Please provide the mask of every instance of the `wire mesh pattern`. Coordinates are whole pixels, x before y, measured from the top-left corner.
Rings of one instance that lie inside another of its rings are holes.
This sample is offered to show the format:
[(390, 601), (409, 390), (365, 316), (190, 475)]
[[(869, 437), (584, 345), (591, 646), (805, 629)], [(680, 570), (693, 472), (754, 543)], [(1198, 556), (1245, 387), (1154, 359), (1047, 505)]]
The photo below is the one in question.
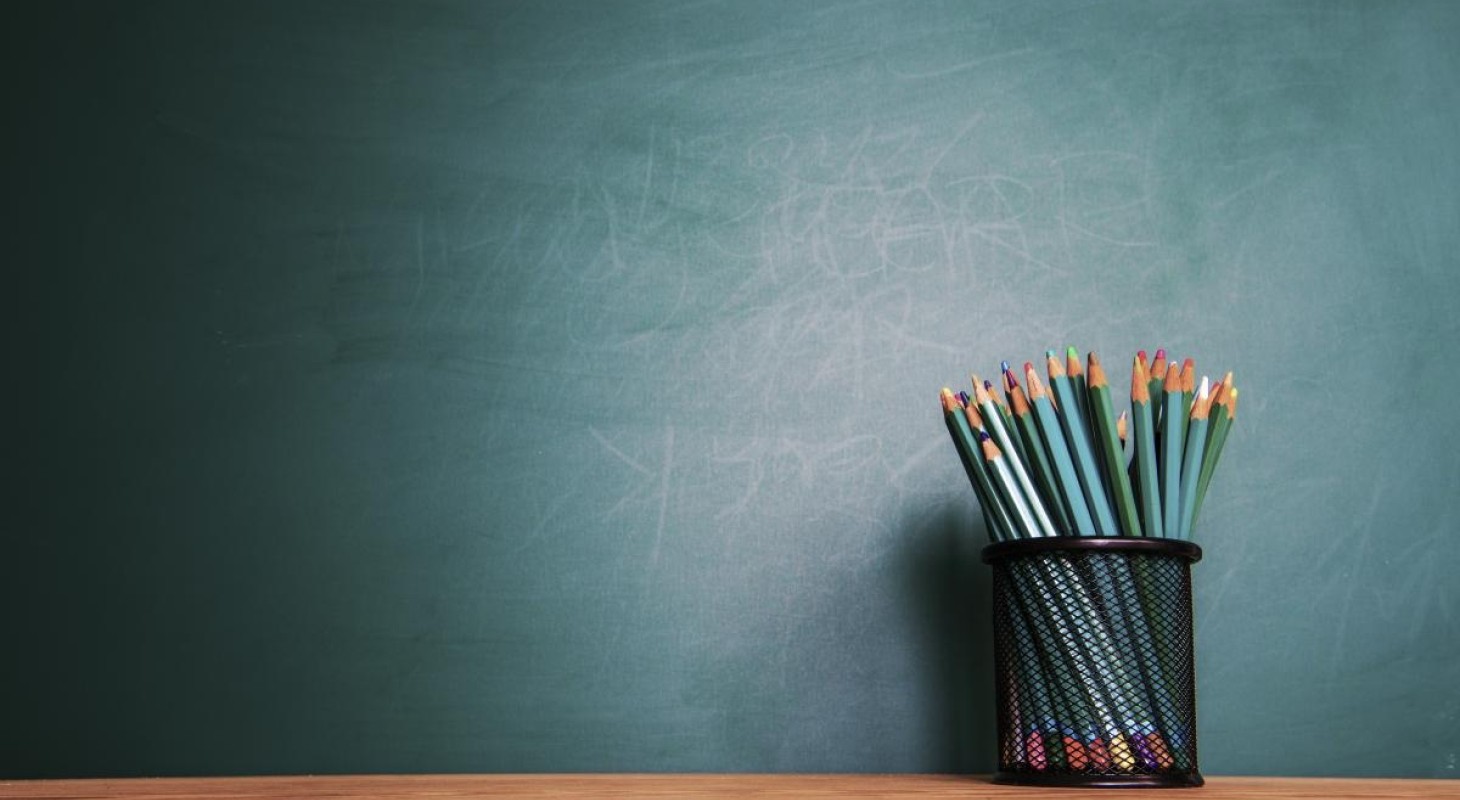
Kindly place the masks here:
[(1004, 782), (1106, 786), (1200, 786), (1197, 756), (1190, 565), (1201, 553), (1191, 543), (1149, 539), (1065, 538), (1006, 542), (986, 548), (984, 558), (993, 565), (994, 624), (1000, 772), (996, 779)]

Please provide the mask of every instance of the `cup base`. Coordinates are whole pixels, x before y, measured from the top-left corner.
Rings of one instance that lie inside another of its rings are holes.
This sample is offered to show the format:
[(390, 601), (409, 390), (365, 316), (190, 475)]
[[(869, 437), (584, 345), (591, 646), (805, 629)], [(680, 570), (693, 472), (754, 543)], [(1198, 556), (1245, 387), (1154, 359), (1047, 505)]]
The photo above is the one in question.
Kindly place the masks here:
[(1156, 788), (1194, 788), (1204, 785), (1204, 780), (1198, 771), (1141, 775), (1115, 775), (1033, 772), (1012, 772), (1000, 771), (993, 775), (992, 782), (998, 784), (1121, 789)]

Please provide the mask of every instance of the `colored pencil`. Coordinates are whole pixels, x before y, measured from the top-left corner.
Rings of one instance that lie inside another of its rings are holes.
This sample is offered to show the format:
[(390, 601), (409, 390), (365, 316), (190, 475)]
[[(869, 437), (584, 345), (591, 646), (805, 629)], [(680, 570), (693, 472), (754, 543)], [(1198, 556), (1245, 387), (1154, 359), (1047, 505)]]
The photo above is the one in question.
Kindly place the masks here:
[(1194, 516), (1197, 489), (1204, 452), (1206, 446), (1209, 421), (1210, 400), (1208, 379), (1204, 377), (1192, 405), (1182, 468), (1181, 521), (1181, 538), (1189, 540)]
[(1204, 459), (1202, 473), (1197, 490), (1196, 504), (1193, 513), (1193, 524), (1199, 516), (1204, 498), (1231, 428), (1235, 421), (1235, 414), (1239, 390), (1230, 384), (1230, 372), (1227, 379), (1228, 387), (1222, 396), (1222, 412), (1213, 424), (1213, 430)]
[(1097, 530), (1082, 491), (1070, 452), (1058, 416), (1037, 374), (1030, 363), (1026, 362), (1025, 367), (1026, 384), (1029, 388), (1029, 398), (1040, 434), (1047, 450), (1059, 484), (1060, 496), (1057, 501), (1064, 502), (1074, 535), (1095, 536)]
[(1155, 422), (1160, 423), (1159, 415), (1164, 406), (1164, 379), (1167, 369), (1167, 355), (1164, 348), (1158, 348), (1150, 365), (1148, 376), (1149, 383), (1148, 392), (1153, 404), (1153, 412), (1155, 416)]
[(1162, 417), (1162, 449), (1159, 465), (1163, 519), (1162, 529), (1169, 538), (1180, 538), (1180, 487), (1183, 451), (1180, 379), (1180, 368), (1172, 362), (1168, 368), (1163, 388), (1164, 406)]
[(1030, 535), (1055, 536), (1059, 533), (1050, 519), (1043, 499), (1036, 490), (1008, 429), (1004, 424), (1001, 412), (996, 403), (995, 397), (974, 375), (973, 379), (977, 403), (997, 447), (1008, 456), (1004, 463), (1014, 479), (1015, 486), (1027, 505), (1036, 525)]
[(1115, 418), (1114, 407), (1106, 375), (1096, 353), (1092, 350), (1088, 356), (1089, 366), (1088, 390), (1094, 437), (1099, 444), (1104, 461), (1106, 483), (1113, 498), (1121, 533), (1127, 536), (1142, 536), (1142, 528), (1125, 463)]
[(1086, 501), (1094, 517), (1097, 536), (1118, 536), (1119, 532), (1110, 507), (1091, 446), (1085, 423), (1072, 387), (1058, 359), (1051, 350), (1047, 355), (1047, 366), (1051, 387), (1065, 410), (1060, 416), (1061, 425), (1075, 462), (1076, 473)]
[(1158, 474), (1154, 419), (1146, 374), (1142, 363), (1138, 358), (1133, 365), (1131, 395), (1135, 445), (1135, 456), (1134, 461), (1145, 532), (1150, 537), (1163, 537), (1163, 522), (1161, 506), (1161, 492)]
[[(1132, 361), (1130, 408), (1118, 414), (1104, 365), (1093, 351), (1082, 370), (1075, 347), (1067, 347), (1063, 364), (1054, 351), (1047, 351), (1048, 389), (1028, 362), (1023, 387), (1007, 361), (1000, 364), (1003, 392), (974, 375), (971, 395), (943, 389), (939, 396), (947, 427), (993, 540), (1054, 536), (1146, 536), (1190, 539), (1232, 423), (1238, 394), (1229, 372), (1221, 381), (1195, 383), (1193, 358), (1178, 363), (1161, 348), (1149, 363), (1143, 350)], [(1008, 730), (1001, 723), (1002, 751), (1023, 769), (1061, 773), (1146, 773), (1194, 768), (1188, 712), (1179, 705), (1184, 687), (1171, 682), (1190, 674), (1168, 620), (1150, 615), (1168, 601), (1157, 571), (1145, 560), (1042, 558), (1009, 562), (1006, 601), (1014, 642), (999, 684)]]
[(1040, 493), (1046, 500), (1046, 507), (1053, 515), (1059, 535), (1070, 535), (1073, 530), (1065, 505), (1059, 498), (1058, 480), (1045, 445), (1040, 435), (1027, 398), (1011, 373), (1006, 373), (1006, 382), (1012, 387), (1009, 391), (1016, 432), (1031, 463), (1033, 475)]

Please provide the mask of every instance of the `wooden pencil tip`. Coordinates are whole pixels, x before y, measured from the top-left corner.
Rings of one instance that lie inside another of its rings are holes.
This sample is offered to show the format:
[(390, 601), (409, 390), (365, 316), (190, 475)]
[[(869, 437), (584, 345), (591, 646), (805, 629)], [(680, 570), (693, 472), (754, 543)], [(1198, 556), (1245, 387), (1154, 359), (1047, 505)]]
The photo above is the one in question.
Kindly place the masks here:
[(1059, 362), (1058, 358), (1052, 352), (1047, 358), (1047, 371), (1051, 380), (1065, 376), (1065, 372), (1064, 368)]
[(1011, 403), (1015, 415), (1021, 417), (1027, 415), (1030, 410), (1026, 396), (1021, 388), (1018, 384), (1014, 384), (1010, 391), (1011, 399)]
[(1088, 385), (1091, 389), (1107, 386), (1108, 384), (1107, 378), (1102, 366), (1093, 352), (1090, 355), (1088, 375)]
[(1172, 362), (1168, 366), (1164, 380), (1163, 389), (1169, 393), (1177, 393), (1181, 392), (1181, 372), (1180, 368), (1176, 363)]
[(977, 374), (972, 374), (971, 379), (974, 390), (975, 401), (980, 404), (991, 400), (986, 384)]
[(1186, 392), (1190, 392), (1194, 391), (1195, 385), (1194, 360), (1191, 358), (1186, 358), (1183, 363), (1181, 369), (1181, 391)]
[(979, 436), (982, 450), (986, 460), (991, 461), (998, 458), (1002, 455), (1001, 451), (993, 441), (987, 432), (981, 432)]

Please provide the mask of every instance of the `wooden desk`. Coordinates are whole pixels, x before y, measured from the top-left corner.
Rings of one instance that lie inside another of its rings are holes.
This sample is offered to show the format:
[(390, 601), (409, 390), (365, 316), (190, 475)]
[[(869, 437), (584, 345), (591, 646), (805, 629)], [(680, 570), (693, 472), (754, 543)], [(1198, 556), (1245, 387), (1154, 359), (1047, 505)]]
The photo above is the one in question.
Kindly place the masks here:
[[(0, 798), (127, 798), (131, 800), (178, 800), (182, 798), (216, 798), (341, 797), (449, 800), (457, 798), (682, 798), (686, 800), (756, 797), (793, 798), (904, 798), (920, 800), (990, 798), (1101, 800), (1130, 796), (1130, 792), (1106, 790), (1045, 789), (994, 785), (982, 776), (907, 775), (626, 775), (462, 775), (187, 778), (0, 781)], [(1210, 777), (1205, 787), (1196, 789), (1138, 790), (1153, 798), (1188, 793), (1203, 800), (1283, 800), (1287, 798), (1460, 798), (1460, 781), (1437, 780)]]

